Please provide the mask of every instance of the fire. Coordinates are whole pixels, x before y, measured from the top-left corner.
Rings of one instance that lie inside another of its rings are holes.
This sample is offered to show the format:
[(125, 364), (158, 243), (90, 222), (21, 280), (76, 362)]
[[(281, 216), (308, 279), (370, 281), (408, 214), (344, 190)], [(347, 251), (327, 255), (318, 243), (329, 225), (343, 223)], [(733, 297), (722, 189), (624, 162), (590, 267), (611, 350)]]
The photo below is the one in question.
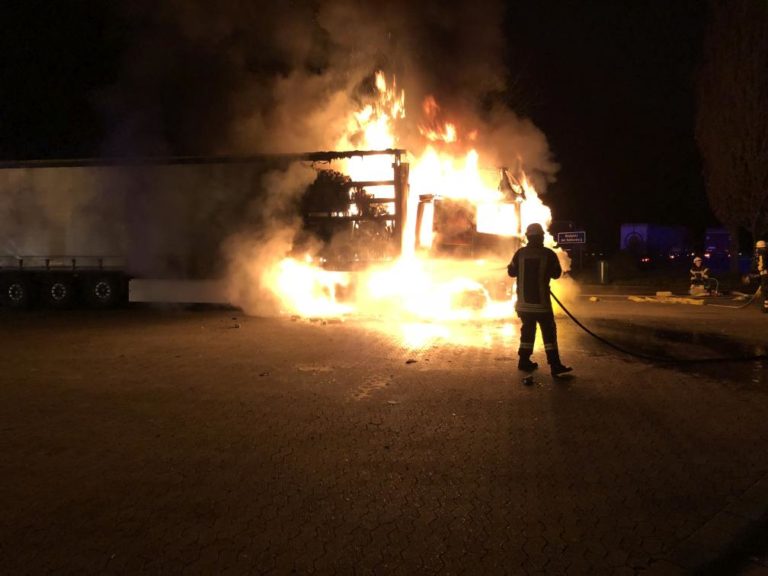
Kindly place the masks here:
[(429, 194), (438, 194), (442, 197), (457, 200), (466, 200), (471, 203), (476, 204), (483, 202), (498, 202), (502, 200), (502, 195), (498, 188), (498, 174), (494, 171), (480, 171), (479, 166), (479, 155), (475, 150), (471, 150), (462, 157), (456, 157), (428, 146), (422, 156), (412, 163), (410, 182), (413, 192), (418, 195)]
[(425, 100), (422, 106), (427, 123), (419, 126), (420, 133), (432, 142), (440, 141), (448, 143), (455, 143), (458, 139), (458, 135), (456, 125), (450, 122), (440, 122), (438, 119), (440, 108), (433, 96), (428, 96)]
[[(402, 317), (414, 320), (469, 320), (477, 318), (493, 319), (508, 316), (512, 311), (505, 304), (493, 307), (488, 289), (467, 270), (462, 269), (465, 263), (458, 264), (449, 260), (429, 259), (412, 256), (400, 258), (391, 265), (372, 270), (364, 280), (364, 293), (370, 304), (387, 311), (387, 315), (397, 314)], [(475, 262), (475, 266), (483, 266), (482, 262)]]
[(274, 291), (288, 311), (306, 317), (319, 317), (340, 316), (354, 311), (351, 306), (337, 302), (337, 294), (340, 289), (349, 285), (349, 275), (342, 272), (327, 271), (314, 265), (311, 261), (302, 262), (293, 258), (284, 258), (278, 265), (274, 272)]
[[(407, 158), (410, 168), (406, 215), (402, 230), (403, 246), (400, 258), (353, 274), (324, 270), (317, 261), (306, 262), (288, 258), (279, 263), (271, 285), (288, 311), (305, 316), (369, 315), (373, 312), (399, 321), (404, 331), (404, 342), (415, 343), (426, 337), (446, 336), (445, 328), (425, 327), (423, 323), (509, 319), (514, 313), (509, 281), (501, 287), (488, 285), (487, 277), (493, 277), (496, 284), (505, 282), (505, 265), (510, 253), (493, 261), (436, 257), (433, 253), (436, 237), (436, 202), (451, 202), (466, 209), (477, 232), (513, 240), (522, 238), (521, 233), (529, 223), (538, 222), (546, 226), (552, 216), (525, 175), (502, 172), (506, 186), (501, 186), (499, 168), (483, 169), (480, 154), (474, 146), (477, 136), (475, 129), (463, 132), (455, 122), (447, 121), (436, 99), (430, 96), (422, 104), (423, 121), (417, 127), (424, 140), (423, 152)], [(380, 72), (375, 75), (375, 99), (349, 115), (346, 132), (336, 143), (335, 149), (380, 150), (397, 148), (398, 126), (406, 119), (405, 92)], [(343, 172), (356, 182), (391, 181), (393, 172), (392, 156), (353, 157), (344, 163)], [(393, 186), (372, 185), (365, 190), (374, 197), (384, 199), (395, 197)], [(342, 301), (339, 295), (350, 290), (355, 293), (351, 301)], [(394, 216), (394, 207), (389, 204), (386, 212)]]
[[(392, 129), (396, 122), (405, 118), (405, 94), (403, 90), (398, 90), (395, 79), (388, 85), (384, 72), (377, 72), (375, 78), (376, 100), (372, 103), (366, 104), (360, 111), (352, 113), (348, 120), (345, 134), (336, 144), (335, 148), (341, 150), (363, 149), (368, 150), (381, 150), (395, 147), (395, 138)], [(349, 160), (344, 167), (346, 173), (355, 181), (386, 180), (391, 178), (391, 160), (384, 156), (363, 158), (357, 157)]]

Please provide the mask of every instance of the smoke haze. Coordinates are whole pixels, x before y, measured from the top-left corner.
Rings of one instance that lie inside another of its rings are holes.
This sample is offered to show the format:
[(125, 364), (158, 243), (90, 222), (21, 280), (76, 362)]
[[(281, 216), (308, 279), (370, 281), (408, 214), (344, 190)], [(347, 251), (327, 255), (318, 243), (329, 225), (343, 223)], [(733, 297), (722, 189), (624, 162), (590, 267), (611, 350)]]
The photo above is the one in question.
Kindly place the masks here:
[(423, 98), (433, 94), (450, 117), (486, 136), (477, 144), (490, 160), (504, 166), (519, 160), (540, 186), (556, 172), (544, 135), (529, 121), (519, 118), (503, 104), (507, 70), (505, 65), (504, 4), (499, 0), (483, 3), (482, 8), (473, 0), (451, 1), (300, 0), (280, 2), (229, 0), (213, 3), (202, 0), (134, 1), (123, 15), (137, 40), (128, 47), (122, 78), (103, 99), (115, 132), (107, 147), (110, 153), (134, 152), (183, 154), (292, 152), (332, 148), (345, 129), (349, 111), (359, 109), (361, 101), (373, 93), (373, 74), (378, 68), (395, 75), (406, 93), (409, 120), (401, 133), (402, 145), (418, 153), (423, 141), (415, 137)]
[(271, 315), (280, 311), (280, 305), (270, 287), (275, 287), (279, 263), (292, 252), (296, 237), (303, 224), (297, 212), (296, 205), (306, 189), (315, 179), (316, 171), (300, 163), (294, 163), (286, 169), (269, 172), (263, 176), (261, 187), (265, 195), (248, 207), (250, 226), (226, 239), (224, 250), (228, 263), (227, 281), (229, 301), (249, 314), (260, 315)]

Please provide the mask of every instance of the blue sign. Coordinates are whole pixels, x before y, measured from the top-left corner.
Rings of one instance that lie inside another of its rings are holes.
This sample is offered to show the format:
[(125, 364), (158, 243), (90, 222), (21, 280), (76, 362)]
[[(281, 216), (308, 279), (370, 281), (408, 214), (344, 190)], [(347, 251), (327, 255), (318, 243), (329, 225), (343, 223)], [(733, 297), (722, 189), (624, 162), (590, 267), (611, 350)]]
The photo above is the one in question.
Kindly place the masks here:
[(557, 243), (562, 245), (563, 244), (586, 244), (586, 231), (570, 231), (568, 232), (557, 232)]

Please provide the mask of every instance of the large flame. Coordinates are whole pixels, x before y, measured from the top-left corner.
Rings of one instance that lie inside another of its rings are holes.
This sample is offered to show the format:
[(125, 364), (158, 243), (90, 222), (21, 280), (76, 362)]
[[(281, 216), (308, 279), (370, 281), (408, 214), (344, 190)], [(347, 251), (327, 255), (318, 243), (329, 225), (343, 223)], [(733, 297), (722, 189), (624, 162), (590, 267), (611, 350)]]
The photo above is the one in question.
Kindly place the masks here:
[[(412, 344), (421, 340), (421, 336), (446, 335), (446, 328), (425, 328), (421, 322), (509, 319), (513, 313), (511, 284), (504, 271), (506, 260), (482, 261), (472, 258), (456, 259), (436, 258), (432, 251), (435, 235), (435, 207), (433, 202), (419, 200), (437, 198), (465, 205), (474, 212), (476, 232), (522, 241), (522, 232), (529, 223), (537, 222), (547, 227), (552, 217), (525, 174), (506, 175), (507, 188), (500, 186), (499, 168), (486, 169), (474, 143), (477, 133), (473, 130), (463, 132), (456, 122), (446, 120), (437, 100), (430, 96), (422, 103), (423, 121), (417, 126), (425, 144), (421, 154), (403, 159), (410, 164), (409, 190), (401, 256), (392, 262), (382, 263), (355, 274), (354, 298), (341, 303), (338, 295), (352, 284), (350, 273), (323, 270), (320, 262), (286, 259), (273, 271), (270, 285), (288, 312), (305, 316), (336, 316), (355, 313), (362, 315), (376, 314), (399, 320), (404, 328), (404, 341)], [(375, 99), (349, 115), (346, 132), (335, 144), (335, 149), (383, 150), (397, 148), (397, 125), (406, 117), (405, 94), (380, 71), (375, 77)], [(344, 163), (343, 171), (355, 181), (374, 181), (393, 180), (393, 160), (390, 155), (354, 157)], [(394, 198), (393, 186), (376, 186), (367, 191), (375, 198)], [(388, 214), (394, 214), (394, 206), (385, 204)]]
[(349, 275), (343, 272), (328, 271), (313, 265), (311, 260), (303, 262), (292, 258), (286, 258), (279, 262), (274, 279), (274, 290), (287, 309), (296, 314), (311, 317), (319, 317), (338, 316), (352, 312), (354, 309), (350, 306), (337, 301), (338, 291), (349, 285)]

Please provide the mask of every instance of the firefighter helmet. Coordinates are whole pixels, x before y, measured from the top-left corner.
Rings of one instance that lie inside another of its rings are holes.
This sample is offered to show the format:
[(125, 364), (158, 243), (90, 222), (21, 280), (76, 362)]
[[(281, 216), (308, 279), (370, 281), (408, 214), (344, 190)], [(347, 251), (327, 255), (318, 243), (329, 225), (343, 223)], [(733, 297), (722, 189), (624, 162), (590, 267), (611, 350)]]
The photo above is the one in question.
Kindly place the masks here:
[(533, 236), (544, 236), (544, 231), (541, 225), (537, 223), (531, 223), (526, 229), (526, 236), (530, 237)]
[(760, 240), (756, 242), (755, 247), (758, 248), (766, 248), (766, 243), (764, 240)]

